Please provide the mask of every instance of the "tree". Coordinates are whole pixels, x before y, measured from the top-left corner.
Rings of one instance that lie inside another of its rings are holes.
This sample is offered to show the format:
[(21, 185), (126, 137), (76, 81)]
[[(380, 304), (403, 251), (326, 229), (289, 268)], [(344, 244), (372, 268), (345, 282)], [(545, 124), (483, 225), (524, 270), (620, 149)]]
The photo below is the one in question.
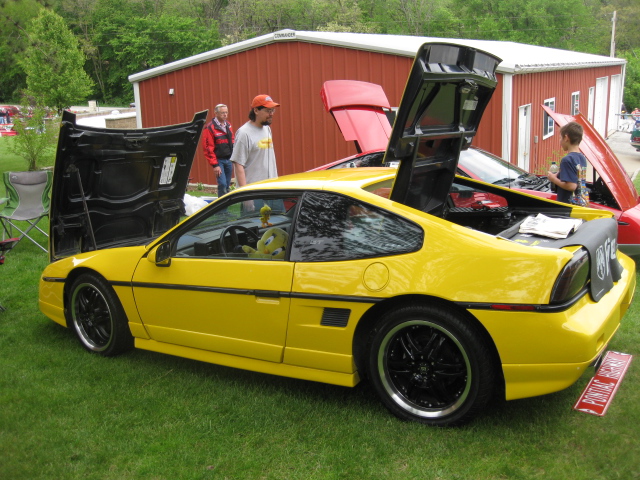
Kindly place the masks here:
[(0, 103), (13, 103), (19, 101), (21, 90), (25, 87), (26, 83), (24, 71), (17, 61), (22, 55), (26, 46), (26, 37), (24, 33), (24, 28), (30, 20), (36, 17), (41, 7), (36, 0), (15, 0), (13, 1), (0, 1)]
[[(14, 128), (18, 134), (13, 138), (10, 147), (13, 153), (25, 159), (27, 163), (27, 167), (29, 171), (34, 171), (38, 169), (39, 165), (46, 164), (52, 164), (53, 151), (58, 139), (59, 127), (57, 119), (53, 118), (49, 118), (47, 111), (44, 107), (36, 105), (32, 105), (29, 110), (29, 116), (15, 119)], [(29, 104), (29, 101), (25, 99), (23, 105)]]
[[(623, 51), (640, 48), (640, 30), (637, 23), (640, 16), (640, 3), (636, 0), (613, 0), (602, 5), (601, 16), (606, 19), (607, 27), (610, 36), (613, 14), (615, 10), (617, 19), (616, 26), (616, 46), (618, 50)], [(609, 44), (609, 37), (605, 36), (607, 47)]]
[(640, 108), (640, 49), (638, 49), (637, 53), (632, 50), (627, 52), (618, 53), (617, 56), (622, 57), (627, 59), (626, 76), (626, 82), (623, 101), (628, 111), (632, 111), (635, 107)]
[(339, 1), (336, 2), (332, 15), (332, 19), (323, 26), (318, 27), (318, 31), (354, 32), (363, 33), (377, 33), (377, 26), (363, 22), (363, 12), (355, 0)]
[(168, 14), (157, 15), (149, 15), (145, 17), (131, 19), (119, 33), (114, 35), (107, 42), (111, 49), (114, 61), (119, 67), (122, 92), (126, 89), (132, 93), (131, 85), (127, 79), (129, 75), (210, 50), (219, 47), (218, 32), (215, 24), (206, 29), (198, 26), (193, 18), (179, 17)]
[(42, 8), (39, 16), (31, 21), (26, 31), (29, 39), (29, 45), (25, 51), (21, 64), (26, 74), (27, 86), (27, 94), (36, 99), (36, 104), (53, 108), (60, 112), (65, 108), (75, 103), (84, 102), (91, 92), (93, 83), (84, 70), (85, 58), (79, 47), (77, 39), (71, 32), (61, 17), (55, 13)]
[(385, 10), (385, 14), (383, 18), (387, 18), (394, 23), (387, 28), (388, 33), (397, 33), (421, 36), (452, 36), (451, 33), (455, 32), (454, 25), (458, 25), (455, 17), (451, 12), (449, 0), (391, 0), (384, 5)]

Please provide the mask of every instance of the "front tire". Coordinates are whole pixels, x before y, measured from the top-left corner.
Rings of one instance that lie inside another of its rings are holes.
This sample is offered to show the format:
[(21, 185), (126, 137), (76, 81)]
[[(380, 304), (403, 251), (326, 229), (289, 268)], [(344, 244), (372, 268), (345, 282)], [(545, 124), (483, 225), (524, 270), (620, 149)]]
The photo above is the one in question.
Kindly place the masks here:
[(68, 304), (68, 322), (84, 348), (91, 352), (104, 356), (114, 356), (133, 348), (133, 340), (124, 311), (116, 294), (110, 285), (100, 277), (93, 274), (82, 274), (74, 281), (70, 289)]
[(487, 406), (494, 393), (497, 372), (491, 349), (482, 341), (485, 337), (479, 327), (470, 321), (445, 309), (429, 306), (411, 305), (386, 314), (372, 334), (369, 351), (369, 372), (372, 383), (385, 406), (399, 418), (436, 426), (449, 426), (460, 425), (467, 422)]

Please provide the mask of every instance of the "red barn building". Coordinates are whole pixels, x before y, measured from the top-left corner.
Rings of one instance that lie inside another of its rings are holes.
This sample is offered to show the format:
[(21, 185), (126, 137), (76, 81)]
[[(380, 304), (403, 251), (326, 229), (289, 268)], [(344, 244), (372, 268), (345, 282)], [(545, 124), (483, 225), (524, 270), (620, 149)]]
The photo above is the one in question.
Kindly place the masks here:
[[(481, 122), (474, 144), (531, 171), (543, 173), (553, 157), (560, 153), (558, 133), (540, 106), (546, 103), (560, 113), (583, 112), (603, 136), (616, 128), (621, 103), (626, 60), (509, 42), (450, 39), (372, 34), (316, 32), (284, 30), (207, 52), (129, 76), (134, 88), (139, 127), (149, 127), (186, 122), (198, 111), (209, 109), (211, 118), (215, 104), (224, 103), (230, 108), (229, 120), (236, 129), (246, 122), (252, 98), (259, 94), (270, 94), (280, 105), (272, 126), (279, 173), (283, 175), (303, 171), (355, 153), (354, 145), (344, 141), (331, 116), (325, 111), (319, 94), (322, 84), (328, 80), (349, 79), (381, 84), (392, 106), (399, 104), (412, 61), (419, 46), (428, 41), (460, 43), (489, 52), (502, 58), (498, 71), (499, 84)], [(200, 150), (192, 168), (192, 183), (215, 184), (213, 172)]]

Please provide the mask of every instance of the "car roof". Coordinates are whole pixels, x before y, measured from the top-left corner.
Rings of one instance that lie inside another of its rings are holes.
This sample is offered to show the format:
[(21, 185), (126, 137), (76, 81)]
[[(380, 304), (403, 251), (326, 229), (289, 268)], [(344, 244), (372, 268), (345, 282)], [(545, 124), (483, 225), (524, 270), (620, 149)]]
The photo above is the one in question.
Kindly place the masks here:
[(269, 190), (273, 189), (284, 190), (320, 190), (324, 189), (345, 191), (350, 190), (360, 190), (367, 185), (395, 178), (396, 171), (385, 167), (368, 167), (364, 168), (337, 169), (325, 170), (316, 170), (283, 176), (278, 178), (261, 181), (236, 189), (236, 191), (261, 190)]

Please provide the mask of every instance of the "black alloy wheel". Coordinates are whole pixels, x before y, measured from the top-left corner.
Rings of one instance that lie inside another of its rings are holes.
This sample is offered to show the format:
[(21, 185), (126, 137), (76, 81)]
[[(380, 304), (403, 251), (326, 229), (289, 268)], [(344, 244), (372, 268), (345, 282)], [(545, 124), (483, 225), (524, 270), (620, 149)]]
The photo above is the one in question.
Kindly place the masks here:
[(106, 356), (113, 356), (133, 348), (133, 340), (124, 311), (118, 298), (111, 286), (99, 276), (91, 274), (82, 274), (74, 281), (69, 292), (67, 311), (68, 318), (67, 324), (71, 326), (83, 347), (91, 352)]
[(373, 333), (369, 351), (369, 369), (371, 381), (386, 407), (394, 414), (400, 418), (437, 426), (450, 426), (464, 424), (485, 407), (492, 398), (496, 382), (496, 370), (491, 352), (483, 343), (480, 329), (469, 320), (443, 309), (429, 306), (414, 305), (402, 308), (386, 315)]

